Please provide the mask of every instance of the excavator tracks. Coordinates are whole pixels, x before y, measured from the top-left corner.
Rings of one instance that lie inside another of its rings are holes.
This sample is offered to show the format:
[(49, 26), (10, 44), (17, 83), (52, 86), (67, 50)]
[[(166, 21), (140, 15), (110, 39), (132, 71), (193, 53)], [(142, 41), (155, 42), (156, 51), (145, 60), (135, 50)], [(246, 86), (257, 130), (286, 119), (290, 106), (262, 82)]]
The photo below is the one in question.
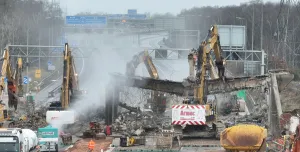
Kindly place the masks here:
[(226, 127), (223, 123), (219, 122), (215, 122), (217, 123), (214, 123), (216, 133), (215, 138), (219, 140), (222, 132), (225, 128), (226, 130)]

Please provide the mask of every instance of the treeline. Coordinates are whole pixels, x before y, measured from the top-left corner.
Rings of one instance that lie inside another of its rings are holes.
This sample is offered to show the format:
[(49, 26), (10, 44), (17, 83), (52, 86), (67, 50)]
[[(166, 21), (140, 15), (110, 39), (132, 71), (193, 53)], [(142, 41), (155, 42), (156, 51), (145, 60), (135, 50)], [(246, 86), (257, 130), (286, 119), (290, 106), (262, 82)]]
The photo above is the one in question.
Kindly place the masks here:
[(61, 30), (61, 26), (64, 20), (62, 16), (62, 11), (59, 5), (54, 3), (49, 3), (49, 1), (41, 0), (0, 0), (0, 45), (1, 49), (9, 43), (14, 44), (20, 44), (27, 45), (27, 33), (28, 35), (28, 40), (29, 44), (36, 44), (47, 45), (55, 44), (57, 36), (60, 35)]
[(216, 7), (206, 7), (187, 9), (183, 10), (178, 16), (184, 16), (186, 19), (186, 26), (187, 30), (200, 30), (202, 34), (202, 38), (207, 35), (207, 31), (212, 24), (233, 25), (243, 25), (247, 26), (247, 49), (252, 50), (252, 32), (253, 34), (253, 50), (261, 50), (261, 43), (263, 48), (268, 54), (270, 59), (273, 54), (275, 59), (286, 61), (290, 66), (294, 67), (299, 64), (298, 54), (300, 54), (299, 48), (300, 32), (299, 26), (300, 24), (300, 7), (299, 2), (287, 3), (287, 1), (281, 0), (281, 2), (275, 3), (268, 2), (266, 3), (256, 0), (236, 6)]

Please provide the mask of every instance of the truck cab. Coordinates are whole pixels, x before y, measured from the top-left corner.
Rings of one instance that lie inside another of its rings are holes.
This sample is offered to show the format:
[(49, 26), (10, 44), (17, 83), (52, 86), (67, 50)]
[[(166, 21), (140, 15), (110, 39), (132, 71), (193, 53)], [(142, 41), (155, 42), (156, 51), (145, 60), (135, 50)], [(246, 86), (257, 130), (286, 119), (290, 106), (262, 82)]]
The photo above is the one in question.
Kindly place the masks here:
[(23, 141), (22, 130), (19, 128), (1, 128), (0, 131), (0, 146), (1, 152), (23, 152)]

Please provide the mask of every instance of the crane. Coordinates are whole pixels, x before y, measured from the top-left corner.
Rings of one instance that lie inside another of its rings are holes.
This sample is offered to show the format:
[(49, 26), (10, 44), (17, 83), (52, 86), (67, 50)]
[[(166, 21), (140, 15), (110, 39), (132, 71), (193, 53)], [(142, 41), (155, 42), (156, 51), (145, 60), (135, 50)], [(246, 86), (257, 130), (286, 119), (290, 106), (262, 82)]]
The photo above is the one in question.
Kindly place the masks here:
[[(129, 76), (133, 76), (135, 75), (135, 71), (139, 64), (144, 63), (149, 74), (151, 78), (156, 79), (158, 80), (159, 78), (158, 72), (155, 66), (151, 57), (148, 52), (148, 50), (143, 50), (145, 51), (140, 52), (136, 55), (133, 56), (132, 60), (127, 63), (126, 68), (126, 75)], [(148, 103), (151, 107), (153, 111), (158, 113), (162, 113), (165, 111), (166, 107), (166, 97), (164, 94), (157, 91), (152, 91), (151, 93), (151, 97), (152, 98), (148, 99)]]

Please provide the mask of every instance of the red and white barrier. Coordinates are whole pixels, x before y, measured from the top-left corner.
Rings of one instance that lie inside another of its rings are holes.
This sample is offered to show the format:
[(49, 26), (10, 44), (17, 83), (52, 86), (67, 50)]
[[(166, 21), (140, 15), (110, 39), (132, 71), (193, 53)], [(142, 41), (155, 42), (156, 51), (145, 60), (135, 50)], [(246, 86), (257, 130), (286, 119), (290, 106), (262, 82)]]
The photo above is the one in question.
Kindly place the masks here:
[(172, 108), (172, 125), (204, 125), (206, 124), (205, 113), (205, 106), (203, 105), (173, 105)]

